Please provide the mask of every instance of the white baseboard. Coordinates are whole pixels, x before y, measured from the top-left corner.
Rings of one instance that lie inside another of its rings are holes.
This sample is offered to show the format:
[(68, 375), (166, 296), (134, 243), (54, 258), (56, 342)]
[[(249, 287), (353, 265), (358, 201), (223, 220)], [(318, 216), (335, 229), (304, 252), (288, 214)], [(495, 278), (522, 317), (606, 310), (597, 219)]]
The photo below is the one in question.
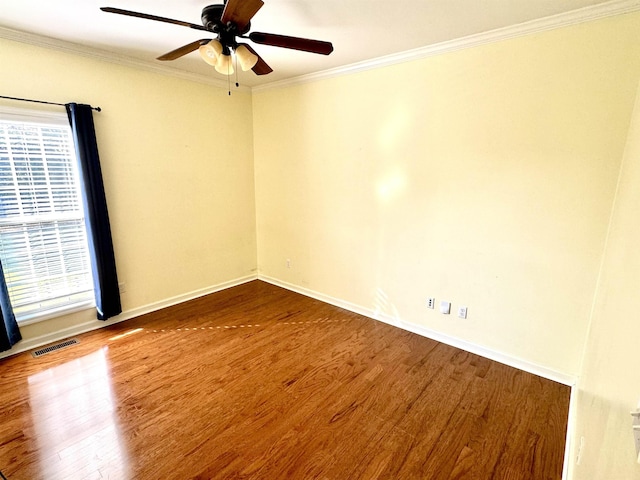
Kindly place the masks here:
[(568, 386), (573, 387), (577, 380), (576, 376), (562, 372), (516, 357), (497, 351), (418, 325), (388, 316), (367, 308), (305, 288), (274, 278), (260, 274), (258, 279), (324, 302), (379, 321), (389, 324), (431, 339), (504, 364)]
[[(193, 291), (166, 299), (165, 300), (142, 306), (132, 310), (127, 311), (118, 316), (118, 320), (112, 323), (133, 318), (194, 299), (249, 282), (258, 279), (257, 273), (250, 275)], [(121, 319), (119, 317), (126, 317)]]
[(173, 297), (127, 311), (108, 321), (93, 320), (62, 330), (20, 342), (11, 350), (0, 353), (0, 359), (90, 331), (114, 324), (219, 291), (258, 279), (283, 288), (391, 325), (501, 363), (571, 387), (571, 392), (563, 471), (563, 480), (568, 480), (572, 466), (570, 457), (572, 436), (575, 425), (575, 414), (577, 406), (577, 377), (564, 373), (515, 357), (480, 346), (424, 327), (383, 315), (370, 309), (308, 289), (264, 275), (250, 275)]
[(92, 320), (61, 330), (22, 341), (15, 345), (13, 349), (0, 353), (0, 359), (93, 330), (124, 321), (174, 305), (258, 279), (347, 310), (391, 325), (501, 363), (569, 386), (575, 385), (577, 377), (506, 354), (418, 325), (388, 316), (367, 308), (271, 277), (259, 274), (247, 276), (183, 294), (126, 311), (119, 315), (107, 321)]
[(572, 476), (575, 466), (575, 459), (571, 457), (573, 450), (573, 443), (576, 437), (576, 433), (578, 400), (578, 393), (579, 389), (576, 381), (576, 384), (572, 386), (570, 396), (569, 407), (565, 445), (565, 452), (563, 464), (563, 471), (562, 480), (569, 480)]
[(128, 310), (106, 321), (93, 320), (75, 325), (71, 327), (18, 342), (11, 350), (0, 353), (0, 359), (30, 350), (77, 335), (135, 318), (145, 314), (149, 313), (203, 296), (223, 290), (258, 279), (257, 275), (254, 274), (189, 292), (160, 301), (145, 305), (134, 309)]

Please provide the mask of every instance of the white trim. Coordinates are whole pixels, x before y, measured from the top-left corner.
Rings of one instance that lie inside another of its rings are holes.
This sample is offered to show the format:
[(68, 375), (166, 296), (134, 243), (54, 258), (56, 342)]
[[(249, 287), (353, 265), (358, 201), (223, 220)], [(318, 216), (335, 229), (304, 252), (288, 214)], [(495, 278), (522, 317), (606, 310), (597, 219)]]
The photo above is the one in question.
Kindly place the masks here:
[[(429, 57), (494, 42), (578, 24), (608, 17), (640, 11), (640, 0), (613, 0), (607, 2), (526, 22), (431, 45), (315, 73), (304, 75), (253, 87), (239, 86), (240, 90), (256, 92), (307, 83)], [(228, 88), (227, 82), (218, 78), (198, 74), (150, 61), (143, 60), (92, 47), (85, 46), (61, 40), (6, 28), (0, 26), (0, 38), (61, 51), (108, 62), (223, 88)]]
[[(76, 312), (95, 308), (95, 299), (91, 298), (49, 309), (27, 314), (19, 318), (16, 313), (16, 320), (20, 328), (21, 327), (38, 323), (62, 316), (71, 314)], [(92, 297), (94, 296), (93, 291), (91, 291)]]
[[(127, 320), (149, 313), (194, 299), (233, 287), (258, 279), (257, 274), (253, 274), (242, 277), (207, 287), (189, 292), (160, 301), (145, 305), (123, 313), (118, 316), (119, 321)], [(121, 319), (119, 317), (127, 317)]]
[(251, 88), (253, 92), (257, 92), (303, 84), (412, 61), (513, 38), (539, 33), (554, 29), (575, 25), (604, 18), (640, 11), (640, 0), (612, 0), (612, 1), (534, 20), (522, 23), (422, 47), (361, 62), (269, 83)]
[(11, 350), (0, 353), (0, 359), (76, 335), (134, 318), (149, 313), (258, 279), (266, 282), (350, 311), (391, 325), (501, 363), (569, 386), (574, 386), (577, 380), (575, 376), (565, 373), (516, 357), (500, 352), (408, 322), (378, 313), (371, 309), (340, 299), (333, 297), (261, 274), (253, 274), (149, 304), (127, 311), (107, 321), (94, 320), (27, 340), (18, 342)]
[[(61, 40), (20, 31), (0, 26), (0, 38), (36, 46), (60, 51), (111, 63), (173, 77), (226, 89), (228, 88), (228, 82), (215, 77), (190, 72), (166, 65), (118, 54), (104, 50)], [(236, 90), (250, 91), (249, 87), (240, 85)]]
[(260, 274), (258, 279), (266, 282), (353, 312), (391, 325), (402, 329), (489, 359), (568, 386), (575, 385), (577, 378), (572, 375), (516, 357), (497, 351), (418, 325), (385, 315), (379, 313), (371, 309), (367, 308), (308, 289), (271, 277)]
[(571, 448), (576, 421), (577, 399), (577, 377), (498, 352), (420, 326), (382, 315), (370, 309), (282, 281), (268, 276), (254, 274), (190, 292), (124, 312), (117, 317), (107, 321), (94, 320), (18, 343), (13, 349), (0, 353), (0, 359), (8, 357), (77, 335), (118, 323), (149, 313), (258, 279), (286, 289), (388, 324), (481, 356), (571, 387), (562, 479), (567, 480), (572, 469)]
[[(53, 106), (58, 110), (45, 110), (46, 107), (52, 108), (52, 105), (44, 105), (39, 109), (32, 107), (12, 107), (4, 105), (0, 105), (0, 119), (11, 117), (10, 120), (15, 122), (58, 125), (69, 127), (69, 121), (66, 112), (59, 106)], [(0, 99), (1, 100), (13, 100), (11, 99)]]
[(571, 478), (575, 465), (575, 460), (571, 457), (574, 438), (577, 421), (576, 419), (577, 415), (578, 401), (578, 386), (577, 388), (578, 379), (576, 379), (576, 383), (571, 388), (566, 436), (565, 445), (565, 449), (562, 480), (568, 480)]
[(4, 352), (0, 352), (0, 359), (31, 350), (35, 348), (65, 339), (77, 335), (135, 318), (136, 317), (162, 309), (213, 293), (252, 281), (258, 278), (257, 274), (253, 274), (218, 284), (193, 291), (126, 311), (115, 317), (106, 321), (94, 320), (80, 324), (61, 330), (19, 342), (10, 350)]

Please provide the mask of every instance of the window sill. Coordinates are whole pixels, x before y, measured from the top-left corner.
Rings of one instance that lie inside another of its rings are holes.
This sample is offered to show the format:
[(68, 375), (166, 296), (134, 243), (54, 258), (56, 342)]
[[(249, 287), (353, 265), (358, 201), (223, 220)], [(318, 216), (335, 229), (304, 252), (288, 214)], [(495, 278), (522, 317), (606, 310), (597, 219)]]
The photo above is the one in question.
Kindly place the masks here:
[(18, 326), (25, 326), (41, 322), (62, 316), (89, 309), (95, 308), (95, 301), (91, 300), (84, 301), (55, 308), (41, 312), (25, 315), (17, 319)]

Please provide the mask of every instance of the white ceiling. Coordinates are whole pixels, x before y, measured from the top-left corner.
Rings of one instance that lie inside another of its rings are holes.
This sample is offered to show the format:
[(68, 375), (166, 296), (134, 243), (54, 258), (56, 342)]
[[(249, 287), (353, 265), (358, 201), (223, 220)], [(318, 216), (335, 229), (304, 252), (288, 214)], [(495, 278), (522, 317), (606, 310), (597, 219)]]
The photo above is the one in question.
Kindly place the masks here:
[[(275, 71), (271, 74), (259, 77), (250, 72), (240, 72), (240, 83), (255, 86), (339, 67), (485, 32), (604, 3), (603, 0), (315, 0), (264, 0), (265, 4), (252, 21), (252, 30), (331, 41), (335, 48), (330, 57), (261, 45), (252, 46)], [(207, 33), (180, 26), (102, 12), (99, 7), (110, 6), (199, 24), (202, 7), (222, 0), (170, 0), (159, 2), (151, 0), (1, 0), (0, 17), (0, 37), (2, 28), (43, 36), (147, 62), (153, 62), (221, 80), (227, 79), (204, 63), (196, 52), (172, 62), (155, 61), (157, 56), (200, 38), (207, 38)]]

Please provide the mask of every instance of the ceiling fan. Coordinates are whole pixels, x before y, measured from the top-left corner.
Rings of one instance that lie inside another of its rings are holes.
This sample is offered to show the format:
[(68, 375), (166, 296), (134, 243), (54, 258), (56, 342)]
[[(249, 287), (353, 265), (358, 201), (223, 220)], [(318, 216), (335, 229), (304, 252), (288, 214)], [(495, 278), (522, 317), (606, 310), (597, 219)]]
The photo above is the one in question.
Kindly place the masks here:
[(213, 66), (221, 74), (230, 75), (234, 72), (231, 51), (235, 52), (237, 60), (244, 71), (251, 69), (257, 76), (272, 73), (272, 69), (255, 51), (250, 45), (238, 42), (238, 38), (250, 40), (255, 43), (326, 55), (333, 51), (333, 46), (330, 42), (259, 32), (249, 32), (252, 18), (264, 4), (263, 0), (224, 0), (224, 4), (215, 4), (204, 7), (201, 14), (202, 25), (111, 7), (101, 7), (104, 12), (136, 17), (178, 25), (212, 33), (217, 36), (212, 39), (200, 39), (164, 54), (156, 59), (163, 61), (174, 60), (198, 49), (204, 61)]

